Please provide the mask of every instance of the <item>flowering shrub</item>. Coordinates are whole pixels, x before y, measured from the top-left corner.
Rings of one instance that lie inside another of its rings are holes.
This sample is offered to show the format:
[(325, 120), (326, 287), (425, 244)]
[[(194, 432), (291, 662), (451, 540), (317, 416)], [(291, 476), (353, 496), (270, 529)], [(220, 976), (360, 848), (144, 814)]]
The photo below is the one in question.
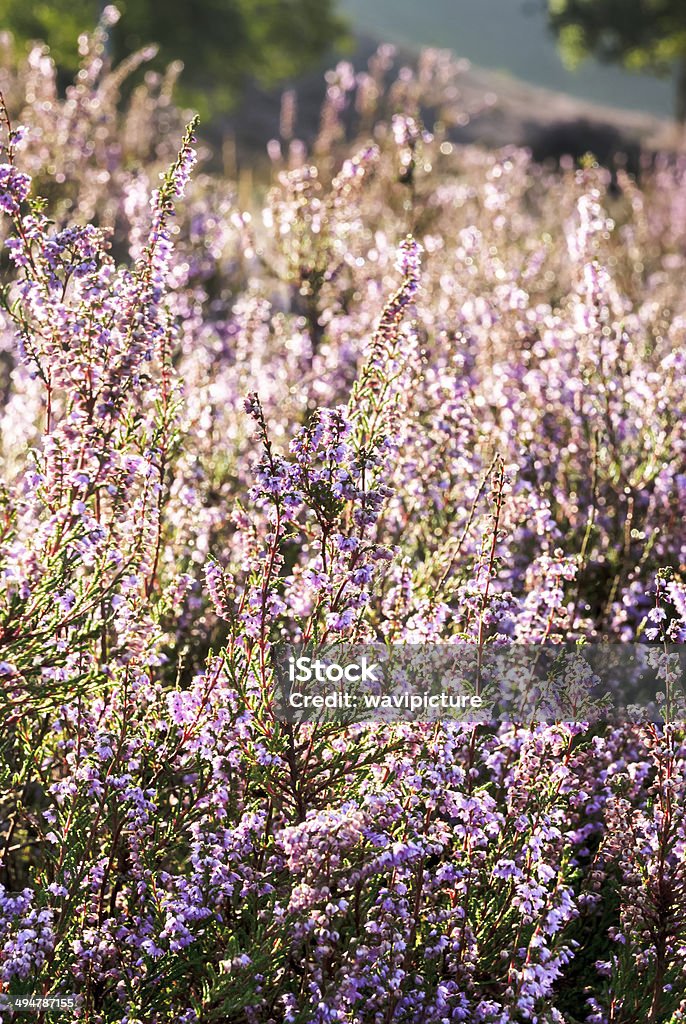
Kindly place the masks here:
[[(36, 48), (21, 68), (7, 61), (0, 188), (6, 279), (1, 323), (0, 660), (3, 723), (0, 786), (0, 977), (4, 993), (78, 994), (77, 1020), (96, 1022), (370, 1022), (671, 1022), (686, 1020), (686, 738), (679, 724), (365, 725), (286, 725), (274, 713), (272, 651), (277, 640), (495, 644), (686, 639), (686, 442), (683, 435), (686, 316), (686, 163), (667, 156), (646, 164), (640, 181), (593, 166), (537, 167), (524, 151), (455, 148), (448, 138), (460, 82), (446, 57), (431, 53), (387, 87), (389, 52), (383, 48), (362, 76), (342, 64), (332, 75), (313, 157), (290, 135), (270, 146), (275, 173), (262, 207), (241, 208), (230, 184), (191, 171), (196, 157), (193, 122), (183, 137), (167, 84), (153, 77), (120, 109), (117, 95), (126, 70), (106, 67), (103, 33), (83, 42), (84, 68), (61, 99), (48, 54)], [(436, 112), (431, 132), (421, 124), (420, 108)]]

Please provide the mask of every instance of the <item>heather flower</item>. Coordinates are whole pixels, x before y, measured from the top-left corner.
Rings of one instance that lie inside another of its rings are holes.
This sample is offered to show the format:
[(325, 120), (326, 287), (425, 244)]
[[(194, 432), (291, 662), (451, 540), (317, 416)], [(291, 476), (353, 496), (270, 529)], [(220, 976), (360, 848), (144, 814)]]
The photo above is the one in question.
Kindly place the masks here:
[(18, 215), (21, 203), (25, 201), (29, 193), (31, 185), (31, 178), (11, 164), (0, 164), (0, 210), (10, 216)]
[[(0, 743), (0, 973), (9, 992), (74, 990), (97, 1019), (295, 1021), (543, 1021), (672, 1018), (683, 1012), (684, 744), (678, 650), (686, 632), (683, 444), (685, 163), (678, 157), (655, 157), (636, 180), (598, 168), (540, 167), (526, 151), (454, 147), (449, 126), (471, 114), (453, 102), (460, 75), (447, 55), (429, 52), (390, 83), (392, 52), (382, 47), (362, 74), (343, 63), (329, 75), (321, 131), (311, 148), (294, 137), (294, 100), (286, 97), (271, 189), (264, 201), (194, 168), (197, 143), (170, 99), (173, 70), (120, 100), (123, 69), (110, 69), (104, 49), (111, 8), (95, 36), (82, 41), (83, 70), (63, 100), (55, 67), (40, 47), (20, 66), (7, 58), (8, 104), (30, 128), (24, 136), (8, 119), (1, 187), (9, 299), (0, 321), (3, 380), (0, 414), (0, 667), (4, 728)], [(282, 722), (276, 702), (275, 649), (280, 642), (371, 643), (473, 655), (483, 674), (512, 648), (602, 641), (640, 643), (640, 671), (655, 684), (655, 707), (617, 724), (579, 719), (595, 677), (581, 655), (569, 658), (540, 699), (547, 722)], [(27, 201), (49, 178), (50, 202)]]

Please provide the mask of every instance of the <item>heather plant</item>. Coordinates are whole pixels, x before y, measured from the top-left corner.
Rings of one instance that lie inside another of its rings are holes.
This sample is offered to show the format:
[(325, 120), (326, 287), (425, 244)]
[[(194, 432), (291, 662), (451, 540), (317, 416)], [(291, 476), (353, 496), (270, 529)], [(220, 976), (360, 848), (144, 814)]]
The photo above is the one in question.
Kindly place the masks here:
[[(274, 180), (243, 209), (231, 184), (196, 172), (195, 123), (184, 129), (164, 83), (153, 77), (122, 106), (116, 92), (126, 69), (109, 68), (101, 34), (83, 44), (84, 69), (62, 97), (45, 51), (4, 72), (0, 206), (4, 215), (0, 533), (1, 746), (0, 803), (0, 977), (3, 993), (78, 994), (74, 1020), (97, 1022), (229, 1021), (237, 1024), (434, 1022), (679, 1022), (686, 1016), (686, 742), (672, 650), (686, 637), (686, 465), (684, 457), (684, 162), (676, 156), (646, 161), (638, 180), (593, 165), (537, 166), (526, 151), (455, 146), (450, 123), (459, 117), (459, 68), (433, 53), (389, 84), (390, 52), (384, 47), (362, 75), (343, 63), (330, 75), (321, 131), (310, 154), (294, 135), (292, 97), (285, 102), (284, 137), (270, 144)], [(287, 723), (276, 712), (273, 654), (282, 641), (319, 643), (466, 644), (480, 656), (492, 646), (648, 642), (667, 722), (371, 723)]]

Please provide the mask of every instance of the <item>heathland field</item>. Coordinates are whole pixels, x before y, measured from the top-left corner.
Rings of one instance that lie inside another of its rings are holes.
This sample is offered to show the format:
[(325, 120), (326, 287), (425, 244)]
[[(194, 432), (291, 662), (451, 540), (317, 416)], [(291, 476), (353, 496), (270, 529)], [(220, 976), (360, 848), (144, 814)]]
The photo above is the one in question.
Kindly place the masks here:
[[(686, 1019), (686, 739), (680, 652), (686, 638), (686, 397), (686, 161), (670, 155), (645, 157), (636, 176), (586, 160), (538, 165), (527, 150), (456, 145), (449, 132), (465, 118), (452, 60), (432, 50), (389, 83), (386, 49), (360, 74), (344, 63), (329, 74), (320, 132), (310, 147), (293, 138), (287, 96), (280, 138), (269, 145), (271, 185), (258, 196), (206, 171), (209, 156), (171, 100), (169, 80), (152, 75), (120, 101), (123, 72), (109, 68), (101, 32), (82, 43), (83, 69), (64, 95), (45, 51), (4, 63), (0, 197), (4, 287), (0, 326), (0, 990), (0, 1018), (10, 1020), (7, 996), (75, 996), (71, 1019), (95, 1024), (330, 1024), (678, 1024)], [(282, 644), (463, 650), (476, 661), (480, 716), (429, 718), (398, 694), (395, 720), (291, 722), (276, 712), (275, 653)], [(487, 714), (492, 656), (520, 646), (542, 654), (562, 645), (637, 645), (655, 697), (616, 714), (599, 703), (580, 661), (553, 664), (530, 715)]]

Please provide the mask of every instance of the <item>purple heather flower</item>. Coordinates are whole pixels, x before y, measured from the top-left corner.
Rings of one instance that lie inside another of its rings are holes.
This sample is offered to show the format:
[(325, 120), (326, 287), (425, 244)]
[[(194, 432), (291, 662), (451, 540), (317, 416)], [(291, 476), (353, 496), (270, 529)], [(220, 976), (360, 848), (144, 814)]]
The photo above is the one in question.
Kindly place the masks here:
[(11, 164), (0, 164), (0, 210), (10, 216), (18, 216), (20, 205), (28, 196), (31, 185), (31, 178), (26, 174), (21, 172)]

